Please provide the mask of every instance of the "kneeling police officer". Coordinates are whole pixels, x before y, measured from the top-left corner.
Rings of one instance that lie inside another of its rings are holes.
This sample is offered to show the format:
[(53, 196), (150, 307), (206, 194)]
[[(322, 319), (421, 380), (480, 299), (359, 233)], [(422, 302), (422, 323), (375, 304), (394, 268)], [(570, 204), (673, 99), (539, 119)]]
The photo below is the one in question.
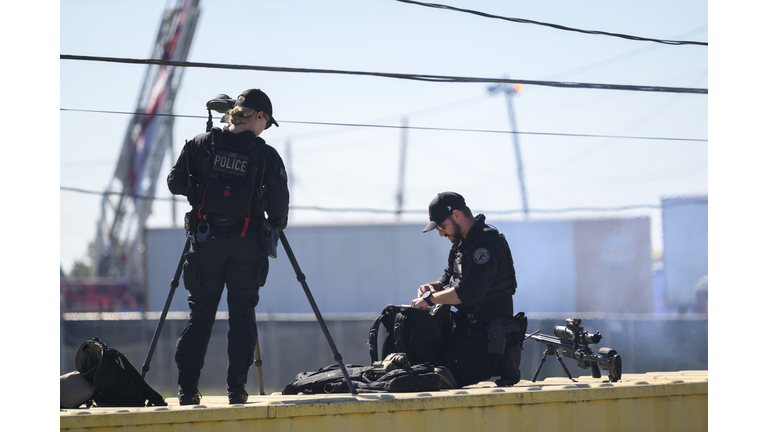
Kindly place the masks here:
[(527, 323), (523, 313), (514, 316), (512, 298), (517, 286), (513, 261), (509, 247), (502, 233), (485, 223), (485, 215), (479, 214), (476, 218), (467, 206), (463, 197), (455, 192), (444, 192), (437, 195), (429, 205), (429, 223), (422, 232), (427, 232), (436, 229), (441, 237), (447, 237), (453, 245), (449, 253), (448, 264), (443, 274), (437, 281), (422, 285), (418, 289), (418, 297), (411, 302), (411, 306), (422, 309), (435, 305), (454, 305), (458, 311), (454, 314), (455, 327), (447, 342), (445, 351), (438, 355), (438, 365), (449, 370), (458, 387), (475, 384), (495, 376), (502, 377), (495, 383), (500, 386), (515, 385), (520, 379), (521, 345)]

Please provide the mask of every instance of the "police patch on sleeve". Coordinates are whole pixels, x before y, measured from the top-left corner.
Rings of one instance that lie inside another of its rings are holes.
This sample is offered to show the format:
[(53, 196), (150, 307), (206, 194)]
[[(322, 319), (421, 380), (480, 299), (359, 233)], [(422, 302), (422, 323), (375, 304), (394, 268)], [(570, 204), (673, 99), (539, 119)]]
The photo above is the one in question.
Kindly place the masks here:
[(490, 258), (490, 252), (485, 248), (479, 248), (475, 250), (473, 257), (474, 261), (478, 264), (484, 264), (488, 262)]

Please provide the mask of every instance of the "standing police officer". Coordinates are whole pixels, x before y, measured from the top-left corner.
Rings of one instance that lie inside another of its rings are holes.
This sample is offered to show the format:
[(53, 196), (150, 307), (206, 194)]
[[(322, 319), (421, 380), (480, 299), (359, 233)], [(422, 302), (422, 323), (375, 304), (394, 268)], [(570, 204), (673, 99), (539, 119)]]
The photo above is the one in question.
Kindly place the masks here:
[(186, 195), (193, 209), (185, 216), (185, 226), (190, 237), (190, 249), (185, 254), (183, 282), (188, 292), (190, 318), (177, 343), (175, 358), (179, 374), (179, 400), (181, 405), (200, 404), (198, 384), (219, 302), (226, 284), (229, 316), (227, 390), (230, 403), (244, 403), (249, 398), (245, 388), (248, 370), (253, 361), (257, 338), (254, 308), (258, 304), (260, 287), (265, 284), (268, 271), (268, 229), (283, 229), (287, 226), (289, 195), (285, 168), (280, 155), (259, 136), (273, 124), (279, 126), (274, 118), (270, 98), (259, 89), (251, 89), (241, 93), (224, 118), (229, 126), (222, 129), (215, 128), (187, 142), (167, 179), (169, 189), (173, 194)]
[[(485, 224), (485, 216), (480, 214), (475, 218), (461, 195), (453, 192), (444, 192), (437, 195), (429, 205), (429, 223), (422, 232), (427, 232), (437, 228), (441, 237), (447, 237), (453, 244), (449, 254), (448, 264), (439, 280), (418, 287), (418, 297), (411, 302), (411, 306), (422, 309), (439, 304), (456, 306), (457, 311), (454, 315), (455, 327), (449, 338), (446, 349), (438, 358), (438, 366), (449, 369), (458, 387), (474, 384), (494, 376), (501, 376), (496, 385), (505, 386), (513, 385), (520, 381), (521, 338), (524, 334), (524, 313), (515, 319), (513, 311), (513, 295), (517, 286), (513, 261), (509, 247), (503, 235), (494, 228)], [(503, 339), (501, 348), (489, 353), (489, 337)]]

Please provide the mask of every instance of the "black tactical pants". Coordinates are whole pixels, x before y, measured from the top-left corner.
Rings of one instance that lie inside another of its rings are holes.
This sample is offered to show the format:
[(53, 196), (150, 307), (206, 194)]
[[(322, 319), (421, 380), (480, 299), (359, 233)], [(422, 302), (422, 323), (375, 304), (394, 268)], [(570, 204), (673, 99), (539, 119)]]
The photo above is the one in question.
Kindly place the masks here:
[(507, 344), (504, 356), (497, 354), (488, 354), (488, 336), (486, 326), (483, 322), (471, 323), (465, 320), (459, 319), (456, 323), (456, 327), (447, 344), (446, 350), (439, 358), (438, 365), (446, 367), (451, 372), (459, 387), (475, 384), (479, 382), (488, 380), (494, 376), (501, 376), (507, 379), (511, 379), (513, 384), (520, 380), (520, 373), (519, 369), (521, 352), (519, 344)]
[(202, 369), (218, 306), (225, 284), (227, 288), (227, 300), (229, 315), (227, 389), (241, 389), (246, 382), (248, 370), (254, 359), (254, 352), (257, 340), (254, 310), (259, 300), (259, 288), (265, 284), (268, 268), (268, 261), (261, 236), (256, 234), (243, 237), (236, 236), (220, 238), (210, 237), (203, 243), (192, 242), (191, 250), (186, 255), (184, 282), (188, 291), (188, 302), (190, 309), (190, 318), (177, 343), (175, 359), (179, 373), (179, 385), (186, 389), (197, 389), (200, 373)]

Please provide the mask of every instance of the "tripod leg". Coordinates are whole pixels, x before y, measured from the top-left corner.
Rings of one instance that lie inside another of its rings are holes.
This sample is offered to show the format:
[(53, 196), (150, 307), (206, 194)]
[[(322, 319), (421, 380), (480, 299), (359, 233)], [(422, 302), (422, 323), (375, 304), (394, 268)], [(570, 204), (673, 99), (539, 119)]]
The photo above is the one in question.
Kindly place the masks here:
[(542, 367), (546, 359), (546, 357), (549, 353), (549, 350), (545, 350), (532, 381), (533, 382), (535, 382)]
[(168, 312), (176, 289), (178, 287), (185, 259), (185, 253), (189, 250), (191, 238), (187, 234), (187, 238), (173, 279), (170, 284), (171, 288), (169, 292), (157, 327), (156, 328), (151, 345), (142, 368), (141, 376), (143, 379), (150, 368), (150, 363)]
[(257, 369), (257, 375), (259, 383), (259, 395), (265, 395), (263, 380), (262, 369), (262, 362), (260, 354), (259, 341), (258, 335), (257, 322), (254, 313), (253, 317), (254, 325), (256, 329), (256, 336), (255, 355), (254, 364)]
[(352, 383), (346, 368), (343, 362), (341, 354), (338, 351), (325, 324), (307, 284), (305, 275), (301, 271), (283, 231), (280, 231), (279, 236), (284, 248), (297, 276), (297, 280), (301, 283), (307, 297), (320, 326), (327, 340), (334, 355), (334, 359), (340, 367), (341, 371), (350, 390), (351, 394), (358, 394)]

